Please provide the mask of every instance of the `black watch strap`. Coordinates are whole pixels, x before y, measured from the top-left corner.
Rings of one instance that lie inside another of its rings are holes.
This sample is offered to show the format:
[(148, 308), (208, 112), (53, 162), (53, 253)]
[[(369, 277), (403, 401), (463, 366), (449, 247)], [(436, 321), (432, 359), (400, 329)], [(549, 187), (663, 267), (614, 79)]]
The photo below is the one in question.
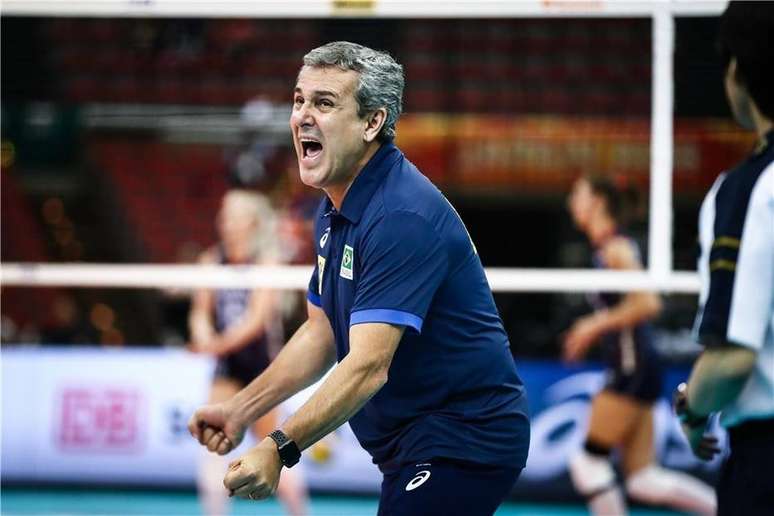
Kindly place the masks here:
[(280, 430), (276, 430), (269, 434), (270, 438), (275, 441), (280, 459), (284, 466), (290, 468), (299, 462), (301, 455), (301, 453), (296, 443)]
[(704, 416), (696, 414), (691, 410), (688, 404), (687, 393), (687, 383), (681, 383), (677, 388), (674, 394), (673, 404), (675, 413), (680, 421), (692, 429), (698, 428), (706, 425), (710, 415), (704, 415)]

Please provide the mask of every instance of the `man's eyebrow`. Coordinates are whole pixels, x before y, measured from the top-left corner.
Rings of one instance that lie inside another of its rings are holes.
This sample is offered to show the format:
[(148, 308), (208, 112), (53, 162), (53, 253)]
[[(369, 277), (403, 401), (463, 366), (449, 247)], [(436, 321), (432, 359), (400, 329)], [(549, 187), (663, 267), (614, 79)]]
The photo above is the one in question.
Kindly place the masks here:
[[(324, 96), (330, 96), (335, 98), (339, 98), (339, 94), (333, 91), (329, 90), (315, 90), (311, 92), (311, 96), (315, 96), (319, 97)], [(300, 87), (296, 87), (293, 93), (303, 93)]]
[(336, 92), (329, 90), (319, 90), (312, 92), (317, 96), (331, 96), (335, 98), (338, 98), (339, 96)]

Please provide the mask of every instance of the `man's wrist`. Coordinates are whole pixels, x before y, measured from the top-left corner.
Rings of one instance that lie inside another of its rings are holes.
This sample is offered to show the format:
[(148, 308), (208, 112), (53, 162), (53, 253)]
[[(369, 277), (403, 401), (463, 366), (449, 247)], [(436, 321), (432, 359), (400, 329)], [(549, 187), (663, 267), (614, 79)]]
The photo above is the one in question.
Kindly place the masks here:
[(243, 393), (241, 392), (235, 395), (224, 403), (225, 407), (225, 411), (228, 415), (229, 419), (234, 422), (235, 425), (241, 428), (246, 428), (251, 425), (253, 421), (250, 418), (248, 407), (248, 404), (243, 399)]
[(694, 429), (705, 426), (711, 414), (702, 415), (697, 413), (692, 410), (689, 404), (687, 390), (687, 385), (684, 381), (676, 388), (673, 399), (673, 405), (675, 413), (682, 424), (693, 430)]
[(274, 441), (280, 460), (285, 467), (290, 468), (299, 462), (301, 455), (300, 450), (295, 442), (283, 432), (278, 429), (269, 434), (268, 438), (273, 441)]

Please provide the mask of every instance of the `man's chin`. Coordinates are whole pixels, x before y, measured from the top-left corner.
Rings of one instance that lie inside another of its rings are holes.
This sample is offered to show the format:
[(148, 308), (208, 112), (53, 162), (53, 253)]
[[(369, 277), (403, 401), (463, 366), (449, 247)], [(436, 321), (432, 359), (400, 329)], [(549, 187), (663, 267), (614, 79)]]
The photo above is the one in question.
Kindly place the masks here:
[(305, 167), (300, 166), (300, 176), (301, 182), (307, 186), (314, 188), (322, 188), (323, 184), (323, 174), (317, 169), (313, 170), (309, 170), (304, 168)]

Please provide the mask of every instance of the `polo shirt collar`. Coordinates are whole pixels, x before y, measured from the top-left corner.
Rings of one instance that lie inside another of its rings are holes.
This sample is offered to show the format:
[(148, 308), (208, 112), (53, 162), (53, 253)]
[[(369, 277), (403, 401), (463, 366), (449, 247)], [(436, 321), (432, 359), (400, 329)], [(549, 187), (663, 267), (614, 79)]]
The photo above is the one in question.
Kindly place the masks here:
[[(401, 154), (398, 148), (391, 142), (384, 142), (357, 176), (345, 195), (340, 214), (353, 224), (358, 223), (365, 209), (373, 195)], [(329, 198), (327, 204), (326, 215), (336, 212)]]

